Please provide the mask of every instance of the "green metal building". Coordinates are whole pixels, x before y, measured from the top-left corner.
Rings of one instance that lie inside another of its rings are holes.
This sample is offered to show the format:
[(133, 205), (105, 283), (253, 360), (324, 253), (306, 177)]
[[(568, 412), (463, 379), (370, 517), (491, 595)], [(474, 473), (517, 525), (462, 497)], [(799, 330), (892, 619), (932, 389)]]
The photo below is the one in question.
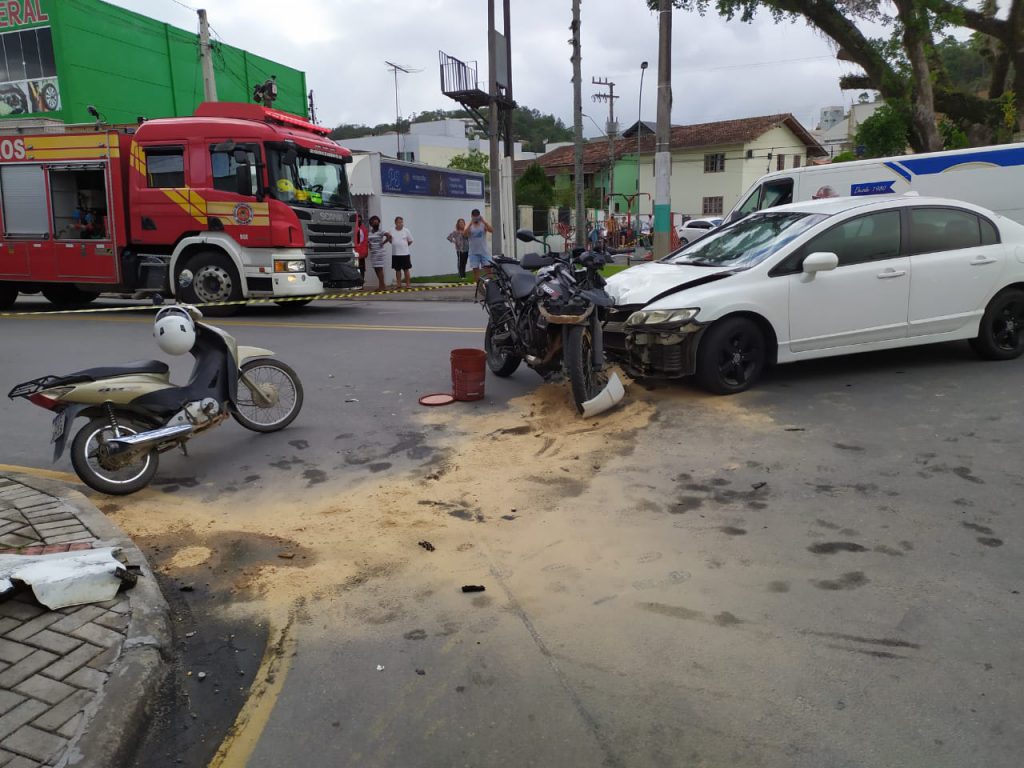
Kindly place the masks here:
[[(72, 124), (92, 121), (86, 107), (95, 105), (106, 123), (134, 123), (139, 115), (148, 118), (190, 115), (203, 98), (198, 35), (98, 0), (10, 0), (0, 3), (0, 118), (44, 118)], [(306, 73), (213, 40), (212, 45), (218, 100), (251, 102), (254, 86), (276, 75), (280, 95), (273, 107), (302, 116), (308, 117)]]

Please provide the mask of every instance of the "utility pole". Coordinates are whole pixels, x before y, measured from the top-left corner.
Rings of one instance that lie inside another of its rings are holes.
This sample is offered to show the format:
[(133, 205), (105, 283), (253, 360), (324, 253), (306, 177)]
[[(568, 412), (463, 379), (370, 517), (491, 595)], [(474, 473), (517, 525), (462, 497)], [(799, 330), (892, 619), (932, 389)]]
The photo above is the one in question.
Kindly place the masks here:
[(592, 78), (592, 84), (606, 86), (608, 93), (598, 93), (593, 96), (593, 101), (608, 101), (609, 115), (605, 133), (608, 138), (609, 159), (608, 182), (608, 200), (610, 209), (611, 194), (614, 194), (615, 141), (617, 136), (618, 128), (614, 115), (614, 101), (619, 97), (614, 94), (615, 83), (611, 82), (606, 78)]
[(581, 76), (580, 6), (580, 0), (573, 0), (572, 12), (573, 18), (570, 28), (572, 35), (571, 42), (573, 53), (571, 59), (573, 66), (574, 111), (574, 172), (576, 247), (584, 247), (586, 237), (586, 222), (584, 204), (583, 142)]
[(671, 159), (670, 136), (672, 97), (671, 76), (672, 0), (659, 0), (659, 53), (657, 109), (656, 148), (654, 163), (655, 177), (654, 220), (654, 257), (659, 259), (667, 255), (670, 249), (671, 207)]
[(204, 94), (204, 100), (216, 102), (217, 98), (216, 85), (211, 52), (210, 33), (206, 9), (197, 9), (199, 21), (199, 45)]
[(492, 238), (492, 252), (496, 254), (503, 249), (503, 233), (501, 209), (501, 187), (500, 176), (501, 160), (499, 154), (499, 141), (501, 134), (501, 122), (499, 112), (497, 72), (497, 61), (495, 0), (488, 0), (488, 68), (489, 84), (488, 88), (489, 100), (489, 168)]

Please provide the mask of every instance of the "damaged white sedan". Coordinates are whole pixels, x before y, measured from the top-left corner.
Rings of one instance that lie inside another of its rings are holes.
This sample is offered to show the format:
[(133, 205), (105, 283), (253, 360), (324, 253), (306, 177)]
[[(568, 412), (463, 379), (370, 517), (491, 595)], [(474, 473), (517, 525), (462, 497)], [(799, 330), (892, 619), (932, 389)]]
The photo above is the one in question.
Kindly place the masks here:
[(829, 356), (964, 339), (985, 359), (1013, 360), (1024, 352), (1024, 226), (978, 206), (945, 199), (906, 196), (879, 201), (853, 197), (813, 201), (771, 208), (723, 228), (659, 261), (634, 267), (610, 277), (606, 289), (615, 302), (605, 326), (605, 352), (635, 376), (694, 377), (701, 386), (719, 395), (741, 392), (756, 382), (767, 365)]

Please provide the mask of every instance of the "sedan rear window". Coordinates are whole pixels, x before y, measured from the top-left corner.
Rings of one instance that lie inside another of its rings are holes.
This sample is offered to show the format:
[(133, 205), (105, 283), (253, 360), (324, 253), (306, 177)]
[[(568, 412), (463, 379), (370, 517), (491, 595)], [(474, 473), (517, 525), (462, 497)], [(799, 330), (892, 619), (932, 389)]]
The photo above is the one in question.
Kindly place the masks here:
[(921, 254), (981, 246), (982, 240), (981, 219), (973, 213), (953, 208), (912, 208), (910, 212), (910, 230), (912, 254)]
[(752, 216), (719, 230), (714, 231), (666, 258), (666, 263), (706, 266), (750, 267), (770, 256), (807, 230), (827, 218), (826, 215), (795, 212), (774, 212), (767, 211)]

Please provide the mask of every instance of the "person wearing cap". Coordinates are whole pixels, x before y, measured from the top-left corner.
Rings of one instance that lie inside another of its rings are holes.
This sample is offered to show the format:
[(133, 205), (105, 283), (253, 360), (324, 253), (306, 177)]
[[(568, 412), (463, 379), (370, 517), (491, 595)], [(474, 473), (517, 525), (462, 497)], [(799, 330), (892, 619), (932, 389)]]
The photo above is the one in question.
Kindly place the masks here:
[(483, 218), (479, 209), (473, 209), (471, 213), (471, 220), (464, 231), (467, 242), (468, 258), (468, 266), (472, 269), (474, 282), (478, 281), (482, 270), (489, 271), (492, 264), (489, 253), (486, 235), (493, 232), (491, 225)]

